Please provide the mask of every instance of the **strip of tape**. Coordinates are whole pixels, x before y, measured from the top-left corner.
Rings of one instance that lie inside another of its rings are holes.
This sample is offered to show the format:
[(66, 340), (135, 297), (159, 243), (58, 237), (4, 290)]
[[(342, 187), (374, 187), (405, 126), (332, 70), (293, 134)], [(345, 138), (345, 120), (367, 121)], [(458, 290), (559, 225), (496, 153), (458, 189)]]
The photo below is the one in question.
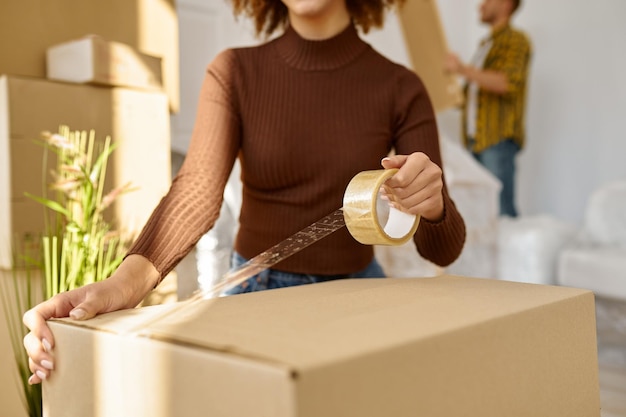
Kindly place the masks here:
[(380, 190), (383, 184), (396, 173), (398, 169), (389, 169), (387, 170), (375, 170), (359, 172), (349, 183), (344, 194), (343, 210), (346, 226), (353, 237), (361, 243), (369, 245), (399, 245), (408, 241), (416, 232), (420, 218), (414, 215), (406, 213), (389, 206), (389, 202), (383, 198)]
[[(380, 190), (385, 181), (396, 173), (397, 169), (363, 171), (355, 176), (348, 185), (344, 194), (343, 208), (337, 210), (298, 232), (258, 255), (236, 269), (229, 271), (209, 290), (199, 290), (173, 308), (156, 317), (147, 324), (156, 322), (175, 311), (182, 310), (196, 301), (222, 295), (224, 291), (241, 283), (253, 276), (307, 247), (311, 244), (327, 236), (345, 225), (356, 240), (364, 244), (400, 245), (410, 240), (418, 228), (419, 216), (411, 215), (390, 207), (388, 201), (382, 198)], [(134, 329), (129, 333), (137, 333), (138, 329)]]

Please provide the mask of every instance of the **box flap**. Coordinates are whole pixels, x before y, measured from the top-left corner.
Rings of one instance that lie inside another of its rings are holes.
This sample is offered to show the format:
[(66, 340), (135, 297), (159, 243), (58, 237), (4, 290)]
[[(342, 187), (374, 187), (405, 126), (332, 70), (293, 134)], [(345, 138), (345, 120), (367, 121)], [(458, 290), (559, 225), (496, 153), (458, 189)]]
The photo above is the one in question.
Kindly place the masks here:
[(85, 322), (71, 323), (111, 332), (132, 333), (146, 337), (285, 364), (293, 369), (304, 370), (383, 350), (391, 346), (400, 346), (501, 318), (580, 296), (591, 295), (588, 290), (453, 276), (446, 276), (432, 278), (362, 279), (344, 280), (184, 303), (135, 309), (132, 313), (120, 312), (106, 314)]

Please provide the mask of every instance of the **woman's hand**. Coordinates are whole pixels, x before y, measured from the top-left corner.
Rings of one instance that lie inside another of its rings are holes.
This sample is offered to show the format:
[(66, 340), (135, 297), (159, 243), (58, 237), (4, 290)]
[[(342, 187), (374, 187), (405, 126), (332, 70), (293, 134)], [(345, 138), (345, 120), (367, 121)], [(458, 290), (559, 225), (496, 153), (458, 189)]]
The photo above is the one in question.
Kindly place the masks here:
[(444, 214), (443, 187), (442, 169), (429, 159), (425, 153), (416, 152), (409, 155), (396, 155), (384, 158), (380, 163), (385, 169), (398, 168), (398, 172), (388, 179), (383, 186), (391, 205), (398, 209), (434, 222), (441, 220)]
[(33, 374), (29, 379), (29, 384), (36, 384), (47, 378), (54, 368), (54, 360), (52, 352), (54, 348), (54, 338), (46, 322), (50, 318), (70, 317), (77, 320), (85, 320), (93, 317), (98, 314), (135, 307), (154, 286), (160, 274), (148, 260), (138, 255), (132, 255), (125, 259), (113, 275), (108, 279), (59, 294), (41, 303), (25, 313), (23, 317), (23, 322), (31, 331), (24, 337), (24, 345), (29, 357), (29, 368)]

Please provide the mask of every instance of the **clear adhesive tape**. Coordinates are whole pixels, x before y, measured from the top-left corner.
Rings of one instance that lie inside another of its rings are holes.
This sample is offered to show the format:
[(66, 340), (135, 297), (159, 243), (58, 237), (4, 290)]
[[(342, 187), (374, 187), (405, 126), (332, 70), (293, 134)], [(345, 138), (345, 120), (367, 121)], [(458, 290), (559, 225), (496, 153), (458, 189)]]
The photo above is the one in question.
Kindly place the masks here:
[(399, 245), (408, 241), (415, 234), (420, 220), (419, 216), (414, 215), (403, 212), (390, 206), (388, 201), (381, 198), (380, 190), (385, 181), (396, 173), (397, 169), (363, 171), (356, 175), (349, 183), (344, 194), (343, 205), (343, 213), (346, 225), (351, 235), (360, 243), (370, 245)]

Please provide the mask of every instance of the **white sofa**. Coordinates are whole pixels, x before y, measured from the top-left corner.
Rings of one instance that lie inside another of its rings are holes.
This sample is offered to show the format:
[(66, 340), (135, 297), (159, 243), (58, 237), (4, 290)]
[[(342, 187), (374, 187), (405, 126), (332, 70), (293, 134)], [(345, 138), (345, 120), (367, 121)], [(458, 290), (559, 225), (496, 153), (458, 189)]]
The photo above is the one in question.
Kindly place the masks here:
[(626, 300), (626, 180), (610, 182), (596, 190), (591, 196), (587, 205), (582, 229), (576, 239), (561, 251), (559, 258), (558, 273), (558, 283), (562, 285), (590, 289), (597, 295), (620, 300)]

